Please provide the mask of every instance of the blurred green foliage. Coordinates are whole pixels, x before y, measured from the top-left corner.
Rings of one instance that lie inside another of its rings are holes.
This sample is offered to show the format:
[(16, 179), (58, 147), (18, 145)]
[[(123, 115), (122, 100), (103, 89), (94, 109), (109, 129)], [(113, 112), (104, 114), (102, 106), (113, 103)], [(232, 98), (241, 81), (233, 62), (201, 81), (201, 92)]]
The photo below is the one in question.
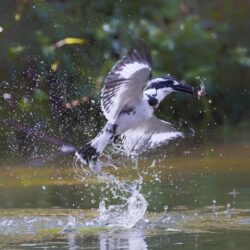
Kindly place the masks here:
[(169, 73), (177, 78), (198, 86), (200, 81), (197, 77), (204, 81), (207, 91), (207, 98), (198, 101), (184, 95), (176, 95), (164, 102), (160, 107), (159, 116), (181, 124), (187, 123), (197, 131), (203, 131), (203, 135), (208, 135), (217, 128), (226, 136), (230, 135), (230, 127), (240, 130), (249, 127), (250, 85), (250, 30), (249, 19), (250, 5), (248, 1), (223, 0), (219, 1), (178, 0), (132, 1), (97, 0), (93, 1), (81, 0), (14, 0), (12, 1), (1, 1), (0, 38), (0, 148), (2, 155), (11, 148), (19, 152), (23, 145), (34, 145), (36, 139), (32, 135), (32, 131), (42, 131), (47, 134), (62, 138), (78, 146), (93, 135), (103, 123), (104, 118), (100, 119), (99, 94), (105, 76), (117, 59), (140, 40), (145, 41), (152, 50), (155, 76)]

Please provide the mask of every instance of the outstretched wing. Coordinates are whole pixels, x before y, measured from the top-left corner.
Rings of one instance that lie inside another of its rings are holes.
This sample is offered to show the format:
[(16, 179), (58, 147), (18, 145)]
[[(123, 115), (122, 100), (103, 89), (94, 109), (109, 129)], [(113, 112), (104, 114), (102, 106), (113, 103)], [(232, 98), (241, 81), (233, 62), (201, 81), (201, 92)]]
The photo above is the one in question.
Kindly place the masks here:
[(167, 144), (171, 140), (175, 139), (179, 137), (184, 137), (182, 133), (176, 130), (170, 123), (160, 120), (154, 116), (147, 121), (148, 122), (143, 123), (136, 127), (125, 132), (122, 136), (123, 145), (126, 151), (130, 154), (139, 154), (146, 151), (146, 150), (155, 148)]
[(104, 85), (101, 96), (101, 104), (102, 110), (106, 118), (110, 121), (115, 121), (121, 110), (127, 105), (139, 98), (142, 94), (146, 82), (150, 79), (151, 75), (151, 57), (150, 52), (147, 47), (144, 45), (139, 48), (136, 48), (132, 50), (118, 62), (115, 64), (107, 76), (105, 80)]

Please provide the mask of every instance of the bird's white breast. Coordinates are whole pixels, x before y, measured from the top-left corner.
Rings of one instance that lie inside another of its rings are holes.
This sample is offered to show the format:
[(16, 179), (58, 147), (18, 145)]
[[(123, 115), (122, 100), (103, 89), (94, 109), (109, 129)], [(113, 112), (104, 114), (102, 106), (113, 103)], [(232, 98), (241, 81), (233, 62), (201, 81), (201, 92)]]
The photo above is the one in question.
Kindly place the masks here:
[(131, 108), (134, 108), (134, 110), (130, 112), (125, 113), (127, 112), (121, 113), (116, 122), (117, 126), (117, 134), (121, 134), (130, 129), (134, 127), (136, 127), (142, 123), (146, 122), (148, 119), (152, 117), (154, 111), (152, 107), (148, 104), (148, 101), (142, 98), (132, 105), (131, 104)]

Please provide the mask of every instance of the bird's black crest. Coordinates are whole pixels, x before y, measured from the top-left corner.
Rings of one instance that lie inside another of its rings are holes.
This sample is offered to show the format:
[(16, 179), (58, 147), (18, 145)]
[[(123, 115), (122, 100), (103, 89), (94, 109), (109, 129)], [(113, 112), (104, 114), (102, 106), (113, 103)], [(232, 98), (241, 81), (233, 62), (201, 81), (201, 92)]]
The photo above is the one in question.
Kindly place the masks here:
[(150, 88), (160, 89), (166, 87), (168, 83), (170, 85), (174, 83), (175, 80), (176, 82), (176, 79), (170, 76), (162, 76), (164, 77), (159, 77), (152, 80), (151, 81), (147, 89)]

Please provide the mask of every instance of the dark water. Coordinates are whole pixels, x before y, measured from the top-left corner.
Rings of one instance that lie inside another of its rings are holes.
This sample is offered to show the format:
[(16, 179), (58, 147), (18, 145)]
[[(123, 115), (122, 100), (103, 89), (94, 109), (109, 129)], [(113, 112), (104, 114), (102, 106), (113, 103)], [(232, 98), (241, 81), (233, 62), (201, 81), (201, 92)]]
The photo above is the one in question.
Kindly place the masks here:
[(133, 181), (138, 180), (138, 174), (143, 180), (140, 191), (145, 198), (148, 204), (144, 219), (140, 220), (131, 228), (116, 227), (100, 223), (99, 210), (99, 204), (101, 200), (105, 201), (106, 206), (121, 204), (128, 198), (118, 187), (107, 184), (106, 180), (98, 178), (94, 175), (88, 176), (82, 176), (86, 179), (76, 178), (76, 172), (70, 167), (50, 165), (41, 167), (21, 165), (15, 166), (5, 165), (1, 166), (0, 185), (0, 247), (6, 249), (140, 249), (249, 249), (250, 241), (250, 148), (245, 144), (234, 146), (214, 146), (186, 152), (163, 159), (159, 156), (154, 156), (140, 161), (137, 168), (128, 162), (120, 160), (116, 164), (118, 169), (104, 169), (122, 180), (127, 180), (132, 186)]

